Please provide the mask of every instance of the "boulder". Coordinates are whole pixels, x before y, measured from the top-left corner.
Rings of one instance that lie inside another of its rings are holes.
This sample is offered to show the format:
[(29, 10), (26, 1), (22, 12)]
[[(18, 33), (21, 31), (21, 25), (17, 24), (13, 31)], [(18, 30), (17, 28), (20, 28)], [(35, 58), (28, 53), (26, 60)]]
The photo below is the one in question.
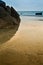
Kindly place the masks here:
[(11, 16), (11, 8), (8, 6), (7, 5), (5, 9)]
[(19, 23), (20, 19), (19, 16), (20, 16), (17, 12), (12, 6), (11, 9), (11, 16), (16, 18)]
[(11, 8), (11, 16), (15, 17), (16, 18), (20, 17), (19, 16), (19, 15), (16, 10), (12, 7)]
[(1, 7), (5, 7), (6, 5), (6, 3), (4, 1), (0, 0), (0, 5)]
[(19, 15), (16, 10), (12, 7), (11, 8), (8, 6), (6, 6), (6, 3), (2, 1), (0, 1), (0, 28), (12, 28), (16, 26), (14, 25), (19, 25), (20, 23), (20, 19)]
[(6, 12), (4, 8), (0, 6), (0, 18), (6, 17), (8, 13)]

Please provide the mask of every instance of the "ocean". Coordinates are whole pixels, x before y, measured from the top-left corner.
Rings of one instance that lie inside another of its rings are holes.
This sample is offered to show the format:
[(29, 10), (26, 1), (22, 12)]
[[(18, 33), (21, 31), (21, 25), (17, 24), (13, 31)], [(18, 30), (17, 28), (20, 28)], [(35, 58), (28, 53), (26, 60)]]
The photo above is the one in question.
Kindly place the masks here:
[(22, 16), (36, 16), (36, 13), (42, 13), (42, 15), (39, 16), (43, 16), (43, 12), (43, 11), (18, 11), (18, 13)]

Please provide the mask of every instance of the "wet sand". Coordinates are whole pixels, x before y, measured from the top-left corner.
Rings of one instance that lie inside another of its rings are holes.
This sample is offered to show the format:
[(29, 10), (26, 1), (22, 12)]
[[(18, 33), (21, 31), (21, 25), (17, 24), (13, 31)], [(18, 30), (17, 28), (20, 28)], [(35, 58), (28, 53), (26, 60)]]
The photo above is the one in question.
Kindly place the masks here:
[(0, 44), (0, 65), (43, 65), (43, 17), (24, 17), (26, 16), (23, 17), (22, 15), (21, 19), (21, 23), (17, 32), (16, 31), (16, 35), (15, 33), (14, 36), (9, 40), (2, 44)]

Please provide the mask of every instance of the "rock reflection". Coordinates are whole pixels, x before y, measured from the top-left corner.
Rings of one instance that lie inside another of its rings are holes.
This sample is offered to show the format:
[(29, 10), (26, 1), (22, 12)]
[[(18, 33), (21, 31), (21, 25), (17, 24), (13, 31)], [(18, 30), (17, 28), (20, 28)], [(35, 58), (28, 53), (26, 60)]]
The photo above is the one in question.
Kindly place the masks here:
[(4, 29), (0, 29), (0, 44), (1, 44), (11, 39), (14, 34), (15, 34), (18, 29), (19, 25), (15, 25), (14, 28)]

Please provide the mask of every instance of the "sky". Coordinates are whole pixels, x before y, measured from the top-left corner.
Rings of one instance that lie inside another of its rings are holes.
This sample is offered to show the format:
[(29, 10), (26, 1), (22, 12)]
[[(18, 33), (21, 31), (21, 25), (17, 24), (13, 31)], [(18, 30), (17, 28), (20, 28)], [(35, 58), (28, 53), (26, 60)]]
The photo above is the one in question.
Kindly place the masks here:
[(2, 0), (5, 1), (7, 5), (12, 6), (17, 10), (20, 11), (43, 11), (43, 0)]

